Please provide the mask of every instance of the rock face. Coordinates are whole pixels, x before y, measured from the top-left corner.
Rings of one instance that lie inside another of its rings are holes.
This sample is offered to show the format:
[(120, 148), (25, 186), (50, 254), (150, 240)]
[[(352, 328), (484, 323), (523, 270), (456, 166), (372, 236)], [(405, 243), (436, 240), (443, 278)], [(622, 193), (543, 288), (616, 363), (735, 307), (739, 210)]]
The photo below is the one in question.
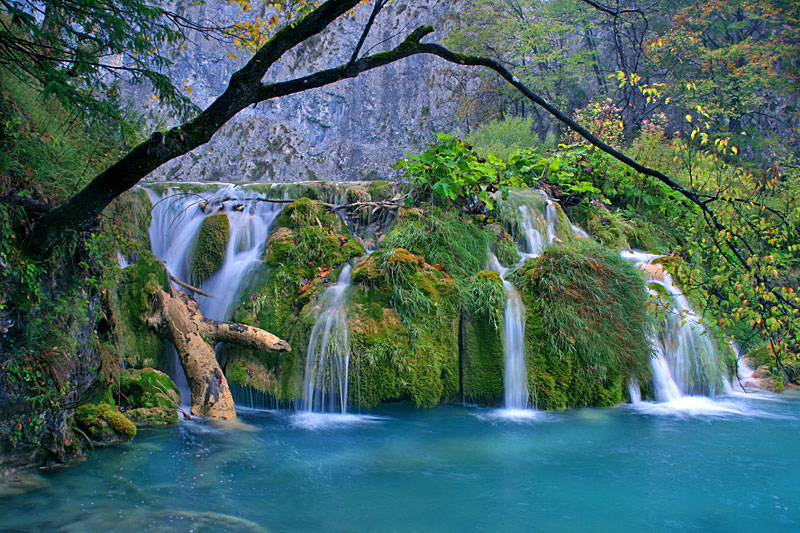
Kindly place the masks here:
[[(446, 80), (447, 63), (432, 57), (418, 55), (361, 75), (357, 78), (303, 93), (262, 103), (241, 112), (215, 135), (209, 144), (165, 165), (153, 174), (156, 179), (182, 181), (293, 181), (309, 179), (349, 180), (396, 175), (390, 166), (407, 151), (426, 142), (431, 131), (451, 130), (454, 105), (449, 90), (432, 80)], [(225, 89), (231, 74), (250, 57), (245, 50), (194, 35), (183, 51), (172, 50), (174, 64), (165, 70), (177, 86), (190, 87), (192, 100), (203, 109)], [(356, 10), (355, 16), (343, 17), (328, 30), (289, 53), (269, 71), (265, 82), (293, 79), (314, 71), (348, 62), (370, 12), (368, 4)], [(393, 47), (418, 26), (431, 23), (437, 30), (428, 40), (440, 40), (446, 36), (446, 17), (453, 4), (440, 0), (390, 3), (379, 16), (362, 50), (374, 53)], [(242, 17), (236, 4), (180, 2), (176, 10), (191, 20), (221, 23)], [(173, 117), (164, 115), (148, 86), (128, 88), (133, 104), (147, 113), (154, 123), (177, 123)], [(254, 16), (265, 16), (266, 4), (252, 4)]]

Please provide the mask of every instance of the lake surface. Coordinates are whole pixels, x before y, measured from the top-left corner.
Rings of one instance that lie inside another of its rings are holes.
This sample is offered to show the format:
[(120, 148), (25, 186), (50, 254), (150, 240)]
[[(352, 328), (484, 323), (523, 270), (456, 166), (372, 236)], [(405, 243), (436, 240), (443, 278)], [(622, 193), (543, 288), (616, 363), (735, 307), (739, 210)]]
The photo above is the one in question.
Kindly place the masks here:
[(186, 422), (170, 428), (144, 430), (128, 445), (96, 450), (87, 461), (69, 469), (44, 473), (49, 487), (32, 493), (0, 499), (0, 529), (75, 531), (581, 531), (749, 531), (800, 530), (800, 394), (791, 392), (780, 395), (761, 395), (674, 406), (640, 404), (612, 409), (584, 409), (509, 418), (495, 410), (446, 405), (426, 410), (396, 404), (346, 419), (281, 412), (242, 411), (240, 429), (222, 429), (211, 422)]

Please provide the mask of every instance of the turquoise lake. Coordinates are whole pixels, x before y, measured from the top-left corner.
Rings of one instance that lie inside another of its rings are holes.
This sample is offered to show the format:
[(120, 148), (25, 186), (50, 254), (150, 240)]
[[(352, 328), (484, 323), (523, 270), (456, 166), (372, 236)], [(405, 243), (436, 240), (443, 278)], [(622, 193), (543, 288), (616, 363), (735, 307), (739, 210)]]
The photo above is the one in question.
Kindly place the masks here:
[(0, 529), (30, 531), (500, 531), (800, 531), (800, 394), (791, 393), (717, 399), (709, 408), (672, 409), (655, 404), (537, 414), (525, 419), (505, 419), (495, 410), (448, 405), (424, 410), (400, 403), (346, 419), (289, 413), (241, 410), (241, 426), (232, 430), (207, 422), (183, 422), (176, 427), (142, 430), (131, 444), (95, 450), (87, 461), (68, 469), (43, 473), (49, 486), (36, 492), (1, 499)]

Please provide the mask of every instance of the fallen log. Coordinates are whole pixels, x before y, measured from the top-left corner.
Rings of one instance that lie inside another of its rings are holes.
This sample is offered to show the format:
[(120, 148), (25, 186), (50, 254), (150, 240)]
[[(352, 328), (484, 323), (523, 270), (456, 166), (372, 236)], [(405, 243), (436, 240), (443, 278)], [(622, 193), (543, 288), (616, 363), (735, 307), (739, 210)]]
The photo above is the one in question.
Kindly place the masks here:
[(170, 293), (160, 290), (154, 294), (156, 311), (145, 320), (149, 326), (174, 343), (191, 389), (192, 403), (191, 414), (198, 416), (227, 419), (236, 419), (234, 404), (227, 381), (217, 361), (213, 346), (219, 342), (230, 342), (257, 349), (273, 351), (290, 351), (289, 344), (276, 336), (258, 328), (231, 322), (222, 322), (205, 318), (199, 310), (197, 302), (187, 293), (171, 289)]

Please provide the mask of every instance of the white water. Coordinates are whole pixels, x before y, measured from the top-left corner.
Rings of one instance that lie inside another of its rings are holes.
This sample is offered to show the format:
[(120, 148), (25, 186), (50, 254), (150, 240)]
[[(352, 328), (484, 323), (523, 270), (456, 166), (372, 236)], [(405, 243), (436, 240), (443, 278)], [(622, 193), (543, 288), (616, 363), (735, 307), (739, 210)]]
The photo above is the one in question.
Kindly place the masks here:
[(349, 343), (348, 327), (346, 322), (345, 293), (350, 284), (351, 265), (345, 265), (335, 285), (327, 288), (321, 295), (319, 301), (321, 312), (315, 323), (308, 343), (304, 382), (304, 411), (308, 412), (347, 413), (348, 385)]
[(545, 246), (553, 244), (557, 240), (558, 214), (554, 202), (545, 195), (546, 201), (543, 209), (538, 213), (534, 212), (531, 206), (523, 204), (519, 207), (520, 215), (520, 219), (525, 240), (526, 250), (520, 253), (523, 260), (531, 258), (539, 257), (542, 253)]
[[(662, 406), (657, 409), (658, 413), (701, 414), (713, 415), (732, 412), (733, 408), (711, 399), (718, 393), (724, 382), (717, 361), (717, 353), (700, 318), (693, 310), (688, 300), (669, 274), (663, 271), (663, 279), (649, 279), (651, 295), (657, 298), (660, 293), (651, 287), (660, 286), (668, 296), (665, 316), (651, 340), (653, 355), (651, 361), (655, 399)], [(656, 256), (642, 252), (622, 252), (622, 257), (642, 267), (652, 261)], [(654, 413), (652, 405), (640, 402), (640, 408)], [(635, 395), (631, 392), (632, 401)]]
[(527, 374), (524, 345), (525, 310), (521, 297), (513, 285), (504, 278), (510, 270), (503, 267), (495, 255), (489, 252), (489, 268), (499, 274), (503, 282), (506, 298), (503, 317), (504, 365), (504, 406), (506, 411), (519, 411), (527, 409), (529, 400), (529, 391), (527, 385)]
[(641, 389), (640, 385), (635, 377), (631, 377), (629, 384), (629, 392), (631, 403), (634, 404), (641, 402)]
[[(161, 195), (150, 189), (146, 190), (153, 206), (149, 237), (153, 253), (164, 262), (169, 273), (184, 281), (189, 281), (190, 265), (192, 254), (203, 220), (213, 213), (224, 212), (230, 222), (230, 232), (223, 264), (217, 272), (202, 283), (199, 288), (213, 296), (200, 298), (200, 310), (206, 317), (217, 320), (229, 320), (234, 302), (249, 274), (260, 265), (270, 226), (282, 208), (282, 204), (260, 201), (270, 196), (233, 185), (223, 185), (215, 192), (185, 193), (175, 189), (169, 189)], [(188, 386), (175, 348), (171, 346), (175, 381), (181, 391), (182, 404), (190, 403)]]

